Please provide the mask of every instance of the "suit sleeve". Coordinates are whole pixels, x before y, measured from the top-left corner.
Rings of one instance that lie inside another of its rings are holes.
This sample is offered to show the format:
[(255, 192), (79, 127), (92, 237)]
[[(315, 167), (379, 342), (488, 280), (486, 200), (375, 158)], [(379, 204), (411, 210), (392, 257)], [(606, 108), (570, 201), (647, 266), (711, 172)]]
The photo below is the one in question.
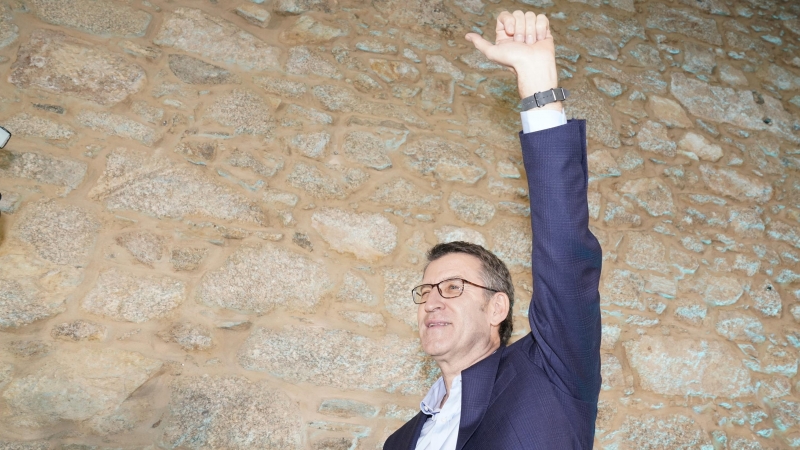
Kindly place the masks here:
[(532, 264), (534, 287), (529, 313), (530, 326), (535, 340), (532, 357), (560, 390), (572, 397), (587, 402), (597, 402), (601, 383), (599, 350), (601, 334), (599, 296), (598, 290), (602, 259), (600, 245), (588, 228), (588, 210), (587, 193), (588, 177), (585, 124), (584, 120), (570, 120), (566, 125), (526, 134), (520, 134), (524, 164), (528, 179), (531, 208), (531, 224), (533, 233)]

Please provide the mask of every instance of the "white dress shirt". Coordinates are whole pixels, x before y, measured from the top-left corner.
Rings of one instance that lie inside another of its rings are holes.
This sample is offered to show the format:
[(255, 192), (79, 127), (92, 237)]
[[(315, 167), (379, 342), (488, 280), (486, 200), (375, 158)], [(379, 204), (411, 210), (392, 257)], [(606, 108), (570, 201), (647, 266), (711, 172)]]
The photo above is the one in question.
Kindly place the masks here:
[[(459, 374), (453, 381), (448, 398), (443, 407), (440, 405), (447, 392), (443, 377), (438, 379), (421, 402), (420, 408), (423, 413), (430, 416), (424, 424), (416, 445), (416, 450), (455, 450), (457, 441), (460, 422), (462, 393), (461, 384), (461, 375)], [(544, 110), (531, 110), (521, 112), (521, 120), (524, 133), (534, 132), (566, 124), (567, 120), (564, 111)]]

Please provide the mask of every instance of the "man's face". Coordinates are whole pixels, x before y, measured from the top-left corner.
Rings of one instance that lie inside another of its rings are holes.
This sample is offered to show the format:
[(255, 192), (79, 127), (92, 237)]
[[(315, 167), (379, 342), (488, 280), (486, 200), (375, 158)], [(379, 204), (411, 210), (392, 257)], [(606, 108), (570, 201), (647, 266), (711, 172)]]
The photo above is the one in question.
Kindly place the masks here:
[[(427, 295), (427, 302), (418, 306), (418, 322), (422, 347), (424, 351), (438, 361), (442, 360), (451, 361), (462, 358), (468, 359), (472, 353), (485, 351), (493, 337), (492, 321), (499, 323), (493, 315), (493, 308), (487, 304), (486, 290), (465, 283), (464, 291), (461, 296), (453, 298), (442, 298), (436, 287)], [(485, 285), (481, 276), (482, 263), (476, 257), (462, 253), (450, 253), (430, 263), (424, 272), (423, 283), (432, 284), (452, 278), (461, 278), (480, 285)], [(499, 346), (499, 335), (496, 339)]]

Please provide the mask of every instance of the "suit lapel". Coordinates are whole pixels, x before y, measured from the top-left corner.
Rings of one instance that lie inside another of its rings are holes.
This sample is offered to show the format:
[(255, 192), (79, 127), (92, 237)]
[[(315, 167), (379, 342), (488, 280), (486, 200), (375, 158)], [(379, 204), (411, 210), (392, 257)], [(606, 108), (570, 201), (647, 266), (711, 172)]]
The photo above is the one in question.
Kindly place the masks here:
[(421, 433), (422, 428), (428, 417), (420, 411), (416, 416), (412, 419), (413, 423), (411, 423), (409, 429), (412, 430), (409, 441), (406, 447), (407, 450), (415, 450), (417, 442)]
[[(502, 386), (495, 382), (498, 368), (504, 348), (500, 348), (493, 354), (462, 372), (462, 396), (461, 417), (456, 449), (461, 450), (480, 424), (492, 399), (496, 397), (509, 383), (514, 373), (504, 374), (498, 382), (502, 381)], [(498, 392), (494, 393), (495, 388), (500, 388)]]

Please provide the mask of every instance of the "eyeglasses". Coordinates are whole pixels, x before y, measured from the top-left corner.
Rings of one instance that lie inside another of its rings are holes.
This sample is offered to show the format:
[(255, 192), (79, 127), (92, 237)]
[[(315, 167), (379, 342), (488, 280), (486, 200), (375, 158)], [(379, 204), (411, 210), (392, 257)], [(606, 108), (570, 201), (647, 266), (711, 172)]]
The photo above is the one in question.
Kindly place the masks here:
[(412, 298), (415, 304), (424, 304), (427, 300), (428, 294), (436, 287), (440, 295), (444, 298), (455, 298), (461, 296), (464, 291), (464, 285), (467, 284), (493, 292), (501, 292), (501, 291), (493, 289), (473, 283), (467, 280), (459, 278), (447, 279), (435, 284), (423, 284), (412, 289)]

